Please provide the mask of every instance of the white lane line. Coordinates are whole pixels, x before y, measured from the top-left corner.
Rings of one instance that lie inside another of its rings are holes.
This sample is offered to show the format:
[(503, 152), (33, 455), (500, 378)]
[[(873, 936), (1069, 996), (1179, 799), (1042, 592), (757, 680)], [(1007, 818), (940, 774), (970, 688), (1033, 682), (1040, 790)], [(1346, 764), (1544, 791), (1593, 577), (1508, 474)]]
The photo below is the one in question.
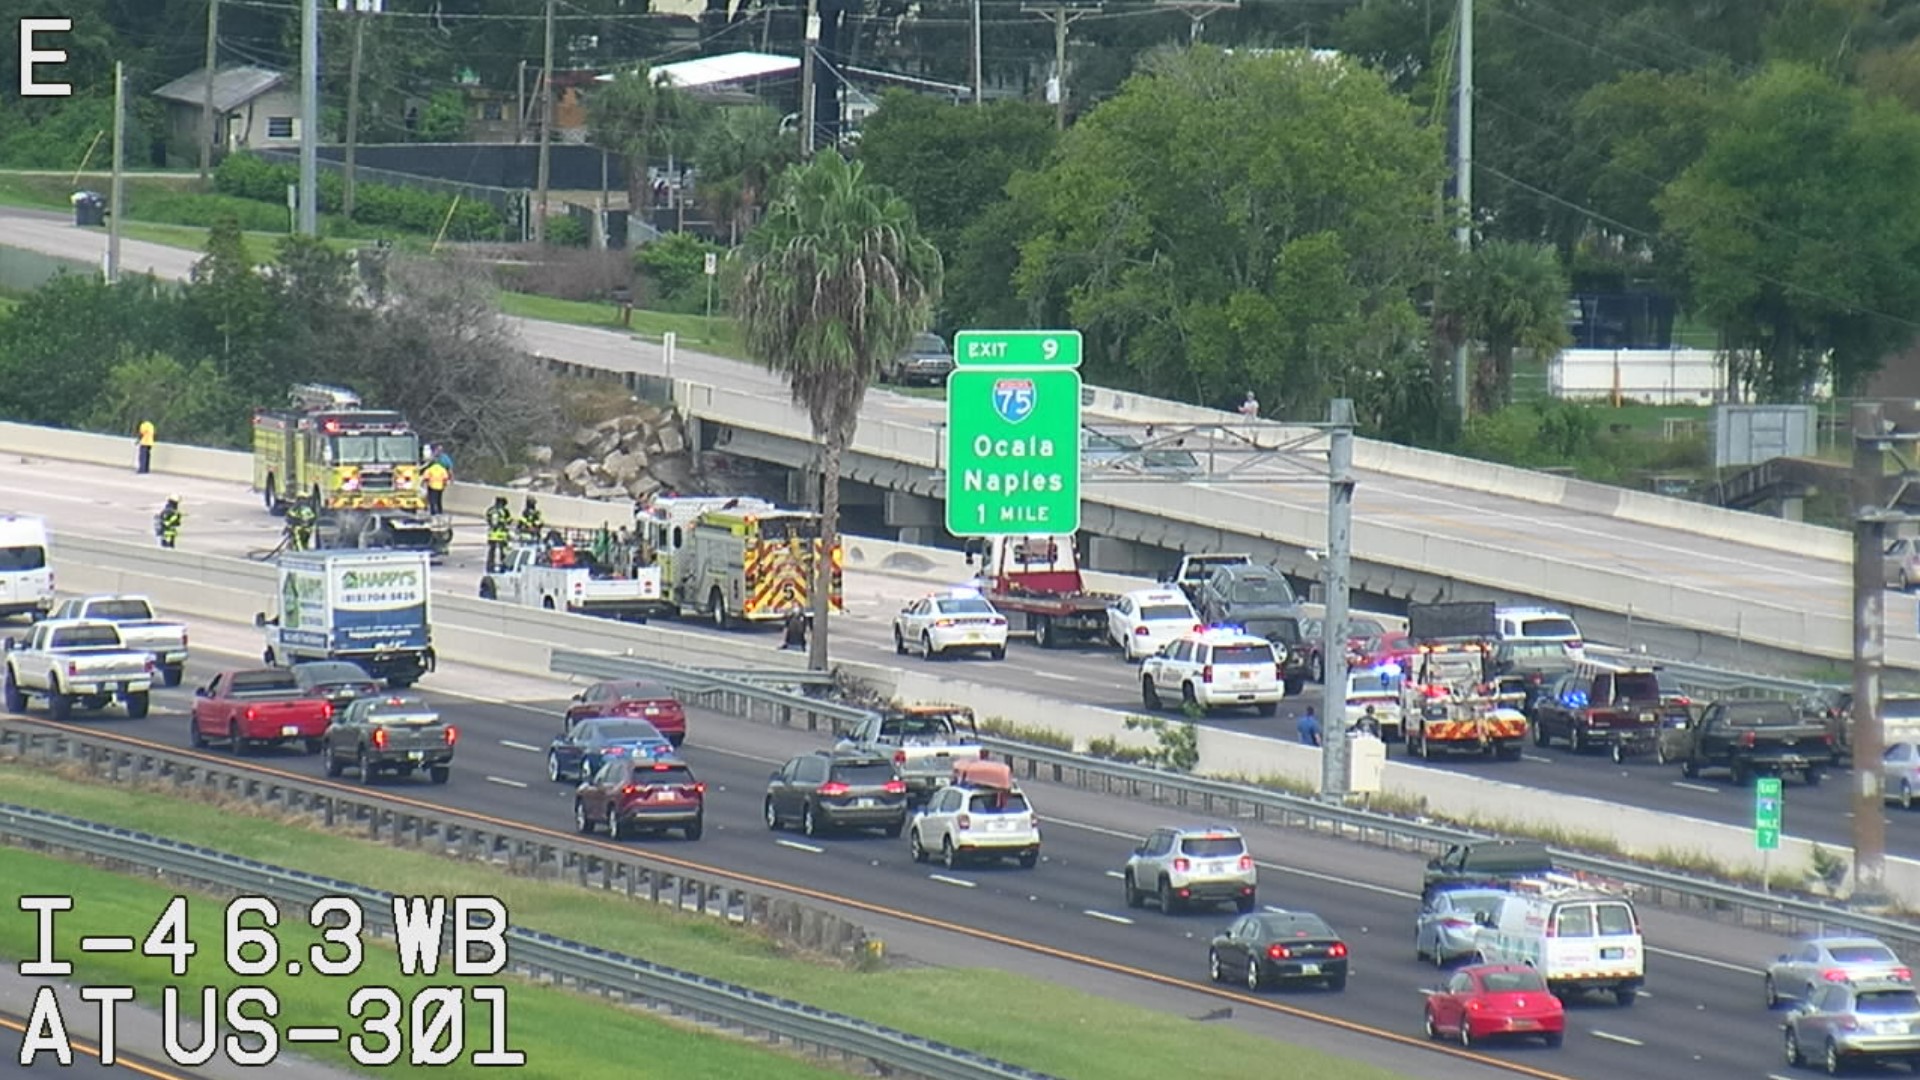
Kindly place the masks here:
[(818, 854), (823, 853), (825, 849), (821, 847), (787, 839), (779, 839), (775, 841), (777, 845), (810, 853)]
[(1712, 794), (1719, 794), (1721, 789), (1707, 785), (1676, 781), (1670, 785), (1681, 789)]
[(1125, 875), (1122, 871), (1113, 870), (1104, 871), (1108, 878), (1123, 879)]
[(1528, 754), (1522, 753), (1523, 760), (1541, 763), (1555, 763), (1556, 759), (1542, 755)]
[(1264, 905), (1263, 910), (1270, 913), (1279, 914), (1289, 914), (1288, 909), (1273, 905)]
[(489, 775), (484, 778), (489, 782), (518, 789), (524, 789), (529, 786), (526, 782)]
[(1122, 925), (1134, 925), (1134, 919), (1093, 910), (1084, 910), (1083, 914), (1091, 918)]
[(977, 884), (971, 881), (938, 874), (929, 874), (930, 880), (963, 888), (976, 888)]
[(1033, 670), (1028, 673), (1037, 677), (1066, 682), (1078, 682), (1082, 681), (1079, 677), (1045, 670)]
[(1628, 1037), (1597, 1030), (1590, 1032), (1594, 1037), (1611, 1041), (1622, 1044), (1636, 1047), (1645, 1045), (1644, 1041)]
[(535, 753), (541, 753), (545, 748), (540, 747), (512, 740), (503, 739), (499, 741), (500, 745), (512, 749)]

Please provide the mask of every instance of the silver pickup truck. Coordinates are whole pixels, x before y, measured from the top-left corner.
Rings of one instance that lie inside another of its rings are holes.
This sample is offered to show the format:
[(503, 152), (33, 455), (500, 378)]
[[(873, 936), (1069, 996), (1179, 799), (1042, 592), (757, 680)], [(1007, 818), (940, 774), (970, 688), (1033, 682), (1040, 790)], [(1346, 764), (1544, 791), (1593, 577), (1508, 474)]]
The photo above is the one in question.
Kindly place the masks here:
[(44, 697), (54, 720), (65, 721), (75, 709), (99, 711), (119, 699), (132, 719), (147, 717), (156, 664), (150, 654), (126, 648), (116, 624), (100, 620), (50, 620), (34, 625), (24, 641), (6, 638), (4, 672), (0, 677), (0, 688), (7, 711), (23, 714), (31, 697)]
[(924, 802), (933, 792), (951, 783), (955, 764), (964, 761), (978, 761), (983, 755), (972, 710), (961, 706), (943, 705), (888, 706), (880, 713), (866, 718), (839, 742), (837, 749), (891, 759), (913, 802)]
[(128, 649), (150, 653), (154, 657), (162, 685), (173, 688), (181, 683), (188, 658), (188, 629), (185, 623), (160, 619), (147, 596), (124, 595), (98, 595), (67, 599), (50, 616), (57, 619), (92, 619), (113, 622), (119, 628), (124, 644)]

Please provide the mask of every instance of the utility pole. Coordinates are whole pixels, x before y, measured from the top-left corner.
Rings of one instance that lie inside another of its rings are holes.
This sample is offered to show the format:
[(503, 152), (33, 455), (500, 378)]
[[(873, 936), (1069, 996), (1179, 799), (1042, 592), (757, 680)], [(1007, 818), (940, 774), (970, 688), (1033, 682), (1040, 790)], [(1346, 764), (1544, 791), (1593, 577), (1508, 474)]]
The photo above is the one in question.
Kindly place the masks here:
[(1157, 5), (1177, 9), (1190, 19), (1189, 46), (1197, 44), (1202, 39), (1205, 19), (1215, 12), (1223, 10), (1237, 10), (1241, 7), (1240, 0), (1157, 0)]
[(115, 62), (115, 86), (112, 169), (108, 218), (108, 241), (106, 267), (106, 279), (109, 284), (118, 283), (121, 260), (120, 224), (123, 208), (124, 185), (123, 181), (125, 138), (125, 85), (124, 64)]
[(318, 103), (319, 53), (318, 0), (301, 0), (302, 73), (301, 80), (301, 135), (299, 156), (298, 231), (306, 236), (317, 236), (317, 147), (319, 136)]
[(347, 11), (352, 24), (352, 42), (350, 60), (348, 98), (343, 166), (342, 213), (351, 221), (355, 210), (356, 159), (360, 83), (363, 55), (364, 17), (369, 10), (377, 10), (377, 0), (371, 3), (366, 0), (342, 0), (343, 9)]
[[(1888, 504), (1884, 458), (1897, 440), (1911, 447), (1920, 436), (1890, 434), (1884, 426), (1880, 402), (1854, 402), (1852, 409), (1854, 449), (1851, 488), (1854, 544), (1853, 607), (1853, 726), (1851, 742), (1855, 781), (1852, 820), (1855, 903), (1877, 903), (1885, 899), (1885, 823), (1880, 763), (1883, 752), (1882, 679), (1885, 655), (1885, 583), (1882, 577), (1885, 525), (1909, 518)], [(1913, 474), (1909, 463), (1903, 461), (1903, 480)]]
[[(1458, 63), (1459, 75), (1456, 106), (1456, 190), (1460, 215), (1456, 227), (1456, 240), (1463, 253), (1471, 253), (1473, 230), (1472, 166), (1473, 146), (1473, 85), (1474, 63), (1473, 29), (1474, 13), (1473, 0), (1459, 0), (1458, 25)], [(1468, 415), (1470, 399), (1468, 383), (1468, 346), (1463, 333), (1455, 347), (1453, 365), (1455, 408), (1463, 425)]]
[(1324, 562), (1323, 683), (1321, 730), (1322, 767), (1321, 794), (1327, 801), (1342, 801), (1350, 790), (1350, 744), (1347, 732), (1345, 699), (1349, 610), (1352, 503), (1356, 484), (1352, 475), (1353, 403), (1350, 399), (1332, 399), (1329, 414), (1327, 549)]
[(1055, 69), (1054, 80), (1057, 129), (1064, 130), (1065, 126), (1068, 96), (1066, 72), (1066, 49), (1068, 26), (1082, 16), (1098, 12), (1104, 4), (1100, 2), (1074, 2), (1070, 0), (1054, 0), (1050, 3), (1023, 3), (1022, 10), (1039, 15), (1053, 22), (1055, 35)]
[(538, 94), (540, 113), (539, 142), (537, 169), (537, 211), (534, 216), (534, 240), (537, 245), (546, 243), (549, 184), (550, 178), (550, 144), (553, 115), (551, 85), (554, 49), (555, 0), (547, 0), (545, 11), (545, 31), (542, 68)]
[(816, 53), (821, 27), (818, 11), (818, 0), (808, 0), (803, 35), (801, 103), (801, 149), (804, 158), (810, 158), (815, 154), (817, 121), (814, 89)]
[(516, 105), (514, 135), (515, 145), (525, 142), (526, 111), (524, 79), (526, 62), (522, 60), (518, 62), (516, 73)]
[(214, 115), (214, 84), (217, 62), (218, 23), (220, 0), (209, 0), (204, 59), (206, 82), (203, 99), (202, 136), (199, 157), (199, 179), (203, 189), (209, 179), (211, 166), (212, 148), (216, 138)]
[(971, 0), (971, 65), (973, 104), (977, 107), (983, 106), (983, 69), (981, 0)]

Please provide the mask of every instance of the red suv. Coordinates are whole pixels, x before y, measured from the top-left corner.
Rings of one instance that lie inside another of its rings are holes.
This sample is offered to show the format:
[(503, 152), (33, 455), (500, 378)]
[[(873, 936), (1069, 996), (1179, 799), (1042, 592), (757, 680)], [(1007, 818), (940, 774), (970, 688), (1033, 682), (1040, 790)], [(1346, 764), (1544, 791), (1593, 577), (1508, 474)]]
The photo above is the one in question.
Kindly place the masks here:
[(638, 831), (656, 832), (679, 827), (688, 841), (699, 839), (703, 830), (705, 784), (696, 780), (689, 766), (680, 760), (611, 758), (577, 788), (574, 811), (576, 829), (588, 835), (603, 823), (611, 839), (619, 840)]
[(593, 684), (574, 696), (566, 712), (566, 727), (570, 729), (578, 719), (593, 717), (618, 717), (644, 719), (650, 723), (676, 747), (686, 739), (686, 719), (684, 709), (671, 690), (661, 683), (645, 680), (609, 680)]

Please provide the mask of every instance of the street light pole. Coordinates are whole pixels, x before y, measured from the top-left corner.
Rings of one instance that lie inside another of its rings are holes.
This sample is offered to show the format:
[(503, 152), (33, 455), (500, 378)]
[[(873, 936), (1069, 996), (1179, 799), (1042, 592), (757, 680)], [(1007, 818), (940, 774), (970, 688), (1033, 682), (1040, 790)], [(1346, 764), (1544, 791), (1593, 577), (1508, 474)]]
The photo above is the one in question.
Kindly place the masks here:
[[(1459, 76), (1456, 106), (1456, 193), (1460, 206), (1455, 233), (1457, 244), (1463, 253), (1471, 253), (1473, 206), (1472, 186), (1474, 62), (1473, 26), (1474, 14), (1473, 0), (1460, 0), (1458, 18), (1458, 60)], [(1453, 364), (1455, 407), (1458, 416), (1463, 425), (1468, 415), (1470, 396), (1468, 390), (1468, 346), (1462, 334), (1454, 352)]]
[(105, 277), (109, 285), (119, 281), (121, 258), (121, 220), (123, 209), (124, 184), (125, 108), (125, 77), (123, 64), (116, 61), (114, 70), (115, 86), (112, 165), (108, 222), (108, 241)]
[(1855, 785), (1851, 828), (1854, 851), (1854, 897), (1857, 902), (1877, 902), (1885, 897), (1885, 821), (1880, 764), (1883, 751), (1882, 678), (1885, 656), (1885, 583), (1882, 577), (1885, 525), (1890, 515), (1886, 506), (1884, 456), (1888, 446), (1880, 402), (1855, 402), (1852, 408), (1854, 452), (1850, 494), (1853, 514), (1853, 721), (1851, 747)]
[(318, 101), (319, 51), (318, 0), (301, 0), (301, 34), (302, 56), (301, 95), (301, 133), (299, 155), (298, 232), (308, 236), (317, 236), (317, 146), (319, 138)]
[(1351, 789), (1350, 750), (1346, 720), (1347, 644), (1349, 612), (1352, 506), (1355, 485), (1352, 470), (1354, 412), (1351, 399), (1335, 399), (1330, 402), (1330, 434), (1328, 456), (1327, 549), (1324, 564), (1324, 613), (1322, 638), (1323, 698), (1321, 723), (1322, 768), (1321, 795), (1328, 801), (1342, 801)]

